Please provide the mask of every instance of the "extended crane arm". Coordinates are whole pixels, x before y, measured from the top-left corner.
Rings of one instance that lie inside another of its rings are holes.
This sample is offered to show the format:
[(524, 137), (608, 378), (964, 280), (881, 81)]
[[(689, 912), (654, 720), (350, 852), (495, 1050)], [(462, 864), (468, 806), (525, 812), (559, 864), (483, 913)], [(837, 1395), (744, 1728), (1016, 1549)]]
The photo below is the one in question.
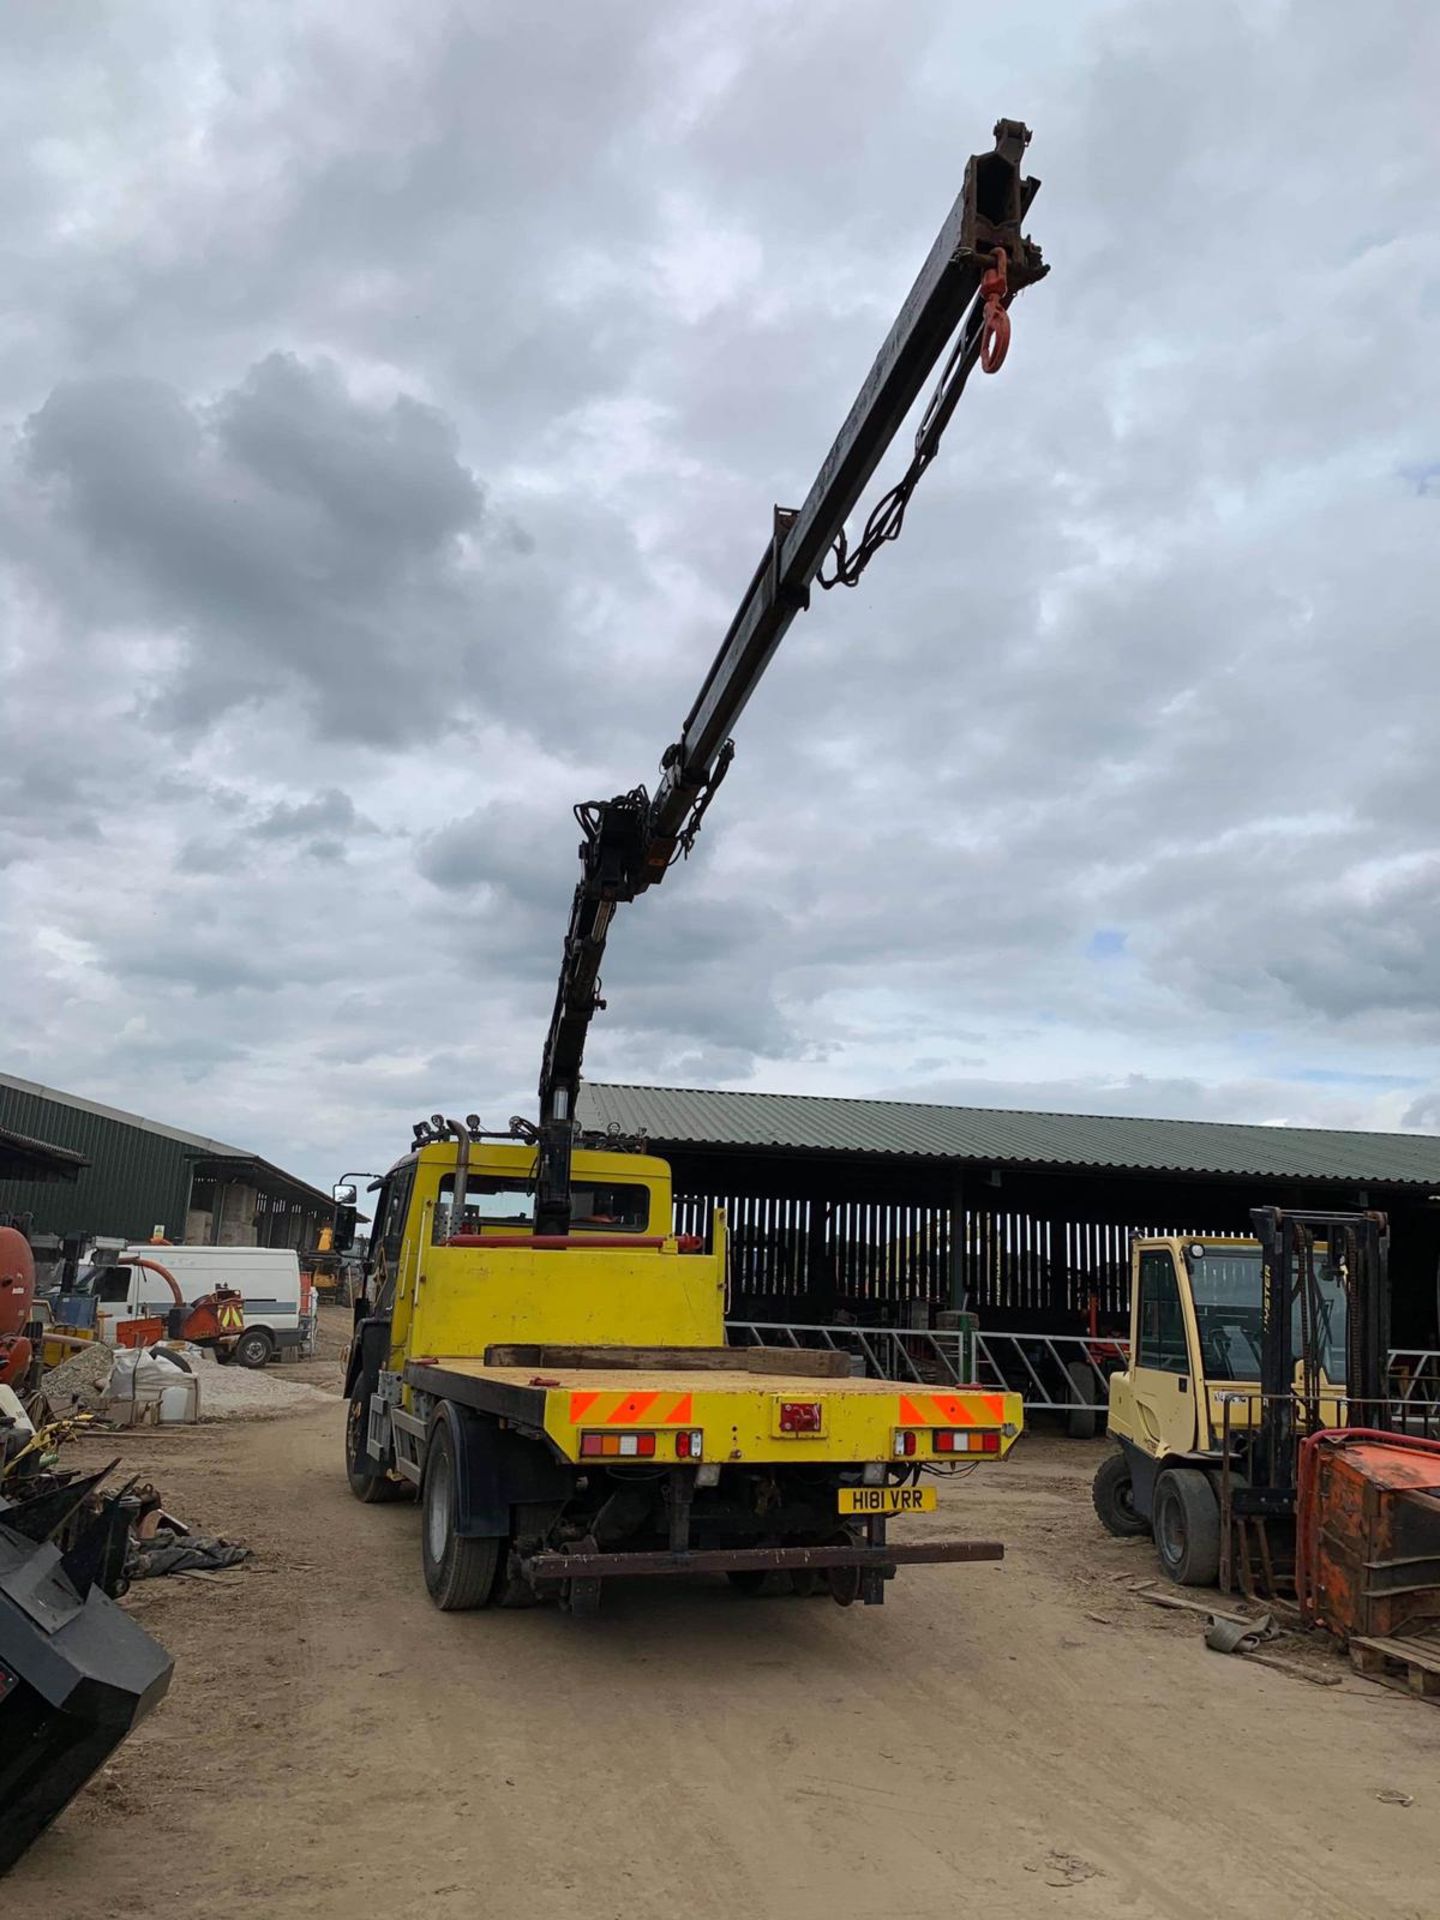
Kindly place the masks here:
[[(997, 340), (1009, 298), (1048, 271), (1020, 226), (1040, 183), (1019, 171), (1030, 132), (1018, 121), (999, 121), (993, 152), (969, 159), (962, 189), (800, 510), (775, 509), (772, 537), (677, 740), (662, 756), (660, 782), (653, 798), (645, 788), (575, 808), (582, 831), (582, 876), (575, 892), (556, 999), (543, 1056), (535, 1233), (566, 1233), (570, 1222), (570, 1152), (583, 1051), (591, 1019), (600, 1006), (599, 971), (614, 909), (660, 881), (678, 856), (688, 853), (706, 808), (733, 755), (732, 730), (795, 615), (808, 606), (811, 585), (853, 584), (873, 551), (897, 534), (910, 493), (934, 453), (976, 360), (997, 364), (1004, 348)], [(865, 486), (957, 331), (959, 335), (920, 427), (908, 474), (872, 514), (859, 549), (851, 555), (842, 531)], [(829, 579), (820, 570), (833, 548), (838, 562)]]

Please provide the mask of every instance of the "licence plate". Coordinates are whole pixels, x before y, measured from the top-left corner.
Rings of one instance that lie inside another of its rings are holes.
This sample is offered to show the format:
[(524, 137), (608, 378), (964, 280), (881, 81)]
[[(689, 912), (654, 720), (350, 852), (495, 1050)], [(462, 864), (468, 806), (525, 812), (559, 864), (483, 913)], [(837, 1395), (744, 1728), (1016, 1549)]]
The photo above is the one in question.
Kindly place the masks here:
[(886, 1515), (910, 1512), (929, 1512), (937, 1509), (937, 1490), (933, 1487), (862, 1487), (841, 1488), (838, 1493), (838, 1509), (841, 1513), (861, 1515)]

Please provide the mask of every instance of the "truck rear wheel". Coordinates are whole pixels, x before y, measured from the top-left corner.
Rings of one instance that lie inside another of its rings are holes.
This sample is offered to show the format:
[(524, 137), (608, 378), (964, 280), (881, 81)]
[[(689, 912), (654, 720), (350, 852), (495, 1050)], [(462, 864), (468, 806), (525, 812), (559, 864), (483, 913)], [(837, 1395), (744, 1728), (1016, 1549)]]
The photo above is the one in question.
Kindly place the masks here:
[(401, 1499), (405, 1489), (370, 1458), (366, 1449), (366, 1427), (369, 1387), (363, 1379), (357, 1382), (347, 1405), (345, 1441), (345, 1461), (348, 1484), (354, 1497), (366, 1504), (382, 1503)]
[(1189, 1586), (1213, 1586), (1218, 1576), (1221, 1539), (1220, 1513), (1216, 1494), (1206, 1474), (1196, 1469), (1180, 1468), (1161, 1473), (1156, 1483), (1154, 1505), (1154, 1534), (1161, 1565), (1174, 1583)]
[(422, 1522), (421, 1530), (423, 1575), (432, 1600), (441, 1611), (471, 1610), (490, 1604), (504, 1555), (505, 1541), (497, 1537), (462, 1537), (458, 1531), (457, 1471), (450, 1428), (442, 1419), (432, 1430), (426, 1454), (421, 1490)]
[(1130, 1466), (1123, 1452), (1115, 1451), (1106, 1456), (1097, 1470), (1092, 1485), (1092, 1499), (1097, 1515), (1108, 1532), (1119, 1538), (1142, 1537), (1151, 1531), (1150, 1525), (1134, 1505), (1132, 1480)]

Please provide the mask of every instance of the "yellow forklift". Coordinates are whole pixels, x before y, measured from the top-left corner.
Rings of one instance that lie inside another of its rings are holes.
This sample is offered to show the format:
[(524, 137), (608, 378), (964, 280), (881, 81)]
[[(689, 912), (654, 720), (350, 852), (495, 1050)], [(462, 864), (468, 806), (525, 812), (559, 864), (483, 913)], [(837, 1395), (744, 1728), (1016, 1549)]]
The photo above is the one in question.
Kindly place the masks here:
[[(1096, 1472), (1092, 1494), (1099, 1519), (1117, 1537), (1153, 1535), (1162, 1568), (1177, 1584), (1259, 1593), (1297, 1592), (1304, 1610), (1343, 1631), (1382, 1612), (1391, 1620), (1429, 1619), (1440, 1611), (1440, 1456), (1435, 1441), (1394, 1428), (1388, 1390), (1388, 1229), (1382, 1213), (1301, 1212), (1265, 1206), (1251, 1210), (1254, 1238), (1138, 1237), (1132, 1247), (1132, 1332), (1129, 1362), (1110, 1379), (1108, 1431), (1117, 1446)], [(1350, 1493), (1343, 1495), (1334, 1464), (1343, 1455)]]

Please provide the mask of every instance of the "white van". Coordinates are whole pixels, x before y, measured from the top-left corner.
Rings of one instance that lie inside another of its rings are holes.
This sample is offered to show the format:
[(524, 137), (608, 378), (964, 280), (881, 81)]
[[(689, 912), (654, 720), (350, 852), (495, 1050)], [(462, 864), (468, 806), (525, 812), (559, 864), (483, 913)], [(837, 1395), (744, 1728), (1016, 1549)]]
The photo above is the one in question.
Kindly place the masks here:
[[(245, 1326), (232, 1356), (240, 1365), (262, 1367), (282, 1349), (302, 1346), (305, 1337), (299, 1259), (295, 1249), (135, 1244), (110, 1259), (151, 1258), (172, 1272), (186, 1302), (200, 1299), (220, 1286), (237, 1290), (242, 1296)], [(126, 1302), (118, 1317), (141, 1317), (147, 1311), (164, 1315), (175, 1302), (161, 1277), (142, 1268), (130, 1268)], [(113, 1310), (107, 1302), (99, 1311)]]

